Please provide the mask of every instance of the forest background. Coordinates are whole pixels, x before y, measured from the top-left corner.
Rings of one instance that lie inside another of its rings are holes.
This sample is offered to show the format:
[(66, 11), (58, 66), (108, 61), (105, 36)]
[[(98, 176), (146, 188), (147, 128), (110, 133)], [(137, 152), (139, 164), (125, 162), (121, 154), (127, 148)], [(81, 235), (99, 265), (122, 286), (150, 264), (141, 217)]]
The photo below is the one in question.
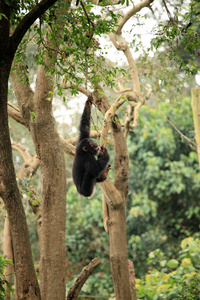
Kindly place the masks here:
[[(81, 112), (86, 98), (91, 93), (96, 97), (92, 115), (92, 137), (100, 139), (105, 138), (110, 153), (112, 169), (109, 173), (109, 177), (112, 182), (116, 180), (117, 169), (114, 161), (116, 144), (110, 136), (110, 128), (105, 127), (105, 119), (111, 123), (117, 112), (129, 155), (129, 189), (126, 201), (126, 222), (128, 259), (134, 262), (138, 299), (199, 299), (199, 269), (200, 265), (199, 230), (199, 204), (200, 186), (199, 165), (195, 137), (191, 104), (191, 89), (197, 86), (199, 67), (199, 19), (200, 7), (197, 1), (142, 1), (138, 3), (106, 3), (80, 2), (79, 7), (73, 3), (60, 1), (35, 22), (30, 28), (20, 44), (15, 56), (9, 83), (9, 101), (8, 108), (10, 133), (13, 151), (13, 159), (27, 220), (31, 246), (35, 268), (39, 265), (41, 257), (41, 247), (48, 247), (48, 242), (42, 246), (40, 239), (41, 210), (42, 201), (48, 193), (49, 182), (45, 187), (44, 178), (51, 177), (56, 186), (66, 170), (67, 184), (66, 204), (66, 213), (61, 206), (57, 211), (56, 201), (52, 213), (58, 223), (52, 223), (51, 231), (59, 232), (59, 216), (67, 220), (61, 224), (63, 230), (65, 254), (60, 264), (64, 263), (64, 274), (67, 291), (83, 267), (96, 257), (101, 256), (101, 263), (84, 285), (80, 293), (81, 298), (114, 299), (114, 291), (109, 261), (109, 235), (105, 232), (102, 216), (102, 207), (101, 190), (97, 186), (95, 195), (90, 199), (82, 198), (77, 192), (72, 182), (71, 173), (74, 151)], [(65, 153), (65, 168), (58, 174), (54, 156), (49, 150), (57, 143), (52, 136), (50, 128), (54, 123), (48, 123), (53, 111), (56, 121), (55, 127), (61, 137), (61, 143)], [(104, 97), (115, 110), (110, 121), (97, 110), (98, 104)], [(32, 9), (32, 2), (27, 2), (25, 6), (21, 5), (15, 9), (13, 20), (13, 29), (27, 11)], [(2, 201), (1, 210), (1, 249), (7, 251), (9, 246), (3, 238), (6, 216), (5, 206)], [(48, 142), (43, 128), (38, 134), (31, 126), (39, 128), (42, 123), (49, 129), (49, 138)], [(48, 104), (46, 109), (39, 101), (35, 106), (31, 106), (30, 101), (42, 97)], [(41, 153), (41, 142), (43, 138), (49, 146)], [(55, 244), (49, 256), (58, 257)], [(45, 162), (48, 156), (53, 158), (46, 169)], [(43, 282), (42, 298), (49, 297), (45, 295), (45, 286)], [(41, 174), (38, 157), (42, 163), (42, 172), (48, 172)], [(46, 285), (51, 285), (51, 281), (55, 280), (54, 275)], [(51, 222), (43, 216), (42, 222)], [(109, 133), (109, 139), (105, 133), (104, 126)], [(27, 106), (29, 106), (29, 116), (27, 117)], [(58, 289), (62, 291), (62, 286), (58, 284)], [(146, 39), (150, 35), (151, 41)], [(65, 189), (64, 182), (61, 189)], [(58, 194), (57, 201), (61, 200)]]

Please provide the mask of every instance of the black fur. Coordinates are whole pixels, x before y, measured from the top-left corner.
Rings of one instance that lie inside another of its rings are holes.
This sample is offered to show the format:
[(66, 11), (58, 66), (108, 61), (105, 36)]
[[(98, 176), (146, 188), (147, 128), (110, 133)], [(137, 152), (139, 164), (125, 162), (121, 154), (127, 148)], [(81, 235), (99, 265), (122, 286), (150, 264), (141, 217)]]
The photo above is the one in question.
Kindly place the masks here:
[(85, 104), (84, 110), (82, 114), (79, 130), (80, 130), (79, 140), (76, 148), (76, 152), (74, 160), (72, 172), (73, 180), (78, 192), (83, 196), (88, 197), (92, 195), (96, 182), (104, 181), (107, 177), (108, 172), (110, 168), (110, 164), (108, 166), (109, 156), (107, 149), (103, 146), (101, 147), (100, 152), (97, 158), (95, 157), (98, 153), (99, 147), (93, 140), (89, 138), (90, 136), (90, 126), (91, 104), (92, 96), (89, 96)]

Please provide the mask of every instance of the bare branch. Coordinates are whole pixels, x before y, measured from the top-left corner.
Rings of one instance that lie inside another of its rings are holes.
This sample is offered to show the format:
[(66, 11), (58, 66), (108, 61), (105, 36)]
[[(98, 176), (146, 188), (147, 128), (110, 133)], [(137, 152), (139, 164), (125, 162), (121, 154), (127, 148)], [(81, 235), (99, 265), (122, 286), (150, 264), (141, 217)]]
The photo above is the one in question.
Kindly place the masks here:
[(117, 109), (126, 101), (126, 98), (121, 96), (112, 104), (112, 105), (108, 111), (107, 111), (105, 115), (103, 124), (102, 128), (102, 132), (100, 142), (101, 145), (104, 144), (106, 145), (107, 143), (107, 138), (110, 125), (112, 121), (115, 122), (115, 120), (113, 120), (114, 117)]
[(21, 180), (24, 178), (29, 176), (32, 177), (33, 175), (37, 170), (40, 164), (39, 160), (36, 154), (35, 154), (31, 156), (24, 146), (19, 143), (15, 142), (11, 139), (12, 149), (16, 150), (22, 155), (24, 162), (21, 168), (18, 173), (17, 177), (20, 181)]
[(150, 6), (150, 4), (155, 0), (144, 0), (142, 1), (136, 5), (125, 14), (123, 18), (122, 18), (118, 24), (118, 26), (116, 26), (116, 33), (119, 34), (121, 33), (122, 29), (125, 24), (129, 19), (143, 8), (146, 7)]
[(67, 296), (67, 300), (77, 300), (78, 298), (78, 296), (82, 287), (89, 277), (100, 263), (100, 257), (96, 257), (98, 258), (94, 258), (88, 265), (84, 267), (80, 274), (78, 276), (76, 280), (69, 290)]
[(25, 123), (21, 115), (19, 108), (18, 108), (9, 102), (8, 103), (8, 115), (13, 119), (19, 123), (27, 127), (26, 121)]
[(15, 142), (11, 139), (12, 148), (15, 150), (17, 150), (22, 156), (24, 160), (25, 162), (26, 160), (26, 162), (31, 160), (31, 156), (25, 148), (24, 146), (23, 146), (19, 143)]
[(64, 138), (60, 136), (60, 140), (62, 145), (63, 150), (71, 157), (74, 158), (75, 154), (75, 146), (74, 146), (70, 143), (67, 142)]
[(104, 228), (107, 233), (109, 233), (108, 225), (109, 217), (109, 210), (106, 200), (104, 193), (102, 196), (102, 208), (103, 222)]
[(189, 138), (182, 133), (169, 119), (158, 109), (158, 110), (161, 114), (174, 129), (176, 131), (177, 131), (181, 138), (185, 139), (196, 152), (197, 150), (196, 143), (192, 141), (193, 140)]
[(109, 33), (109, 36), (116, 49), (120, 51), (123, 51), (125, 55), (130, 68), (130, 72), (133, 84), (133, 91), (135, 92), (138, 99), (141, 97), (140, 87), (140, 83), (136, 65), (135, 62), (135, 61), (130, 50), (129, 44), (127, 42), (122, 36), (123, 35), (117, 34), (113, 35), (113, 33)]
[(135, 128), (137, 126), (137, 122), (139, 115), (139, 110), (144, 103), (144, 100), (140, 100), (142, 101), (138, 102), (134, 110), (134, 121), (132, 127), (133, 128)]
[(104, 182), (100, 182), (98, 183), (105, 197), (105, 199), (107, 203), (110, 208), (116, 208), (120, 206), (123, 202), (123, 201), (122, 197), (120, 193), (113, 184), (108, 177)]
[(129, 133), (130, 128), (130, 124), (134, 117), (133, 116), (134, 106), (136, 105), (135, 103), (131, 103), (131, 104), (127, 106), (127, 108), (124, 124), (124, 135), (126, 139)]

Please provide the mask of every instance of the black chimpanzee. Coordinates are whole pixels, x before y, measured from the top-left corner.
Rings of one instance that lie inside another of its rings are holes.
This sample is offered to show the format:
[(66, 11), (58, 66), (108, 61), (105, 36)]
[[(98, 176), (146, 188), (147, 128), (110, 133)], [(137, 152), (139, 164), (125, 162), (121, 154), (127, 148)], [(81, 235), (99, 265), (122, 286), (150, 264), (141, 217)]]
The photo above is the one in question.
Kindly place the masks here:
[(85, 106), (82, 115), (79, 129), (80, 133), (73, 165), (72, 174), (74, 183), (79, 193), (84, 196), (88, 197), (92, 195), (96, 182), (100, 182), (104, 181), (107, 177), (110, 166), (108, 163), (109, 159), (109, 155), (107, 150), (105, 146), (101, 146), (99, 154), (96, 160), (95, 155), (97, 155), (99, 149), (99, 145), (89, 138), (90, 136), (90, 124), (91, 106), (93, 98), (89, 96), (85, 103)]

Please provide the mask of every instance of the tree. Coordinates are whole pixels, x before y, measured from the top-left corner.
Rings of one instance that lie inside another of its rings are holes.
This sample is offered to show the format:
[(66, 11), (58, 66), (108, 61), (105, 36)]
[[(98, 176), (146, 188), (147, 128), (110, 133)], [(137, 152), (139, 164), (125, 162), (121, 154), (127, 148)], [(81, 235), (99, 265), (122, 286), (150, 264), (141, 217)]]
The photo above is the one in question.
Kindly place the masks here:
[(0, 43), (0, 88), (1, 92), (0, 99), (0, 167), (1, 171), (0, 180), (0, 194), (5, 204), (9, 220), (14, 252), (16, 283), (17, 294), (18, 298), (40, 299), (40, 292), (33, 264), (26, 220), (19, 190), (17, 185), (12, 158), (11, 142), (9, 136), (7, 105), (8, 87), (8, 80), (13, 59), (18, 46), (26, 32), (33, 23), (39, 17), (52, 5), (57, 1), (54, 0), (43, 0), (30, 10), (18, 23), (10, 37), (11, 26), (10, 28), (11, 18), (11, 14), (17, 15), (19, 7), (16, 2), (8, 3), (4, 1), (0, 1)]
[[(93, 94), (94, 104), (104, 116), (100, 139), (100, 145), (109, 143), (108, 134), (111, 130), (115, 151), (114, 158), (114, 182), (108, 179), (103, 183), (99, 184), (103, 192), (103, 212), (105, 229), (109, 233), (111, 266), (116, 299), (136, 299), (135, 293), (130, 286), (127, 256), (126, 223), (126, 201), (128, 192), (129, 158), (126, 141), (128, 134), (136, 127), (140, 108), (150, 96), (151, 90), (150, 85), (141, 85), (137, 68), (130, 46), (122, 34), (126, 23), (144, 8), (151, 12), (153, 0), (143, 0), (138, 4), (125, 10), (120, 6), (121, 11), (115, 8), (115, 3), (102, 2), (98, 6), (99, 11), (92, 11), (96, 6), (90, 2), (86, 5), (81, 0), (80, 7), (74, 8), (64, 1), (60, 1), (58, 6), (52, 9), (40, 19), (40, 24), (33, 24), (32, 31), (23, 41), (19, 50), (24, 54), (28, 39), (34, 40), (38, 51), (36, 57), (38, 65), (38, 71), (35, 92), (31, 89), (27, 74), (22, 66), (19, 53), (15, 58), (14, 72), (12, 76), (12, 82), (20, 110), (14, 115), (9, 105), (9, 114), (29, 128), (41, 166), (42, 176), (42, 237), (41, 262), (42, 268), (40, 268), (42, 299), (64, 299), (64, 251), (63, 246), (65, 207), (64, 201), (66, 188), (65, 184), (64, 163), (61, 145), (70, 156), (74, 155), (74, 147), (70, 141), (65, 141), (58, 136), (52, 112), (52, 103), (55, 77), (57, 73), (57, 91), (59, 95), (63, 95), (65, 89), (70, 89), (73, 96), (80, 92), (87, 96)], [(99, 46), (98, 35), (107, 34), (117, 51), (123, 54), (126, 60), (128, 71), (115, 66), (110, 70), (107, 66)], [(118, 87), (117, 95), (120, 95), (110, 104), (108, 93), (103, 85), (113, 88)], [(123, 114), (124, 120), (122, 124), (116, 113), (122, 105), (125, 110)], [(8, 213), (12, 231), (12, 224), (11, 207)], [(7, 123), (6, 105), (4, 102), (4, 119)], [(115, 87), (115, 80), (118, 75), (123, 75), (118, 80)], [(15, 37), (18, 31), (18, 24), (13, 35)], [(9, 138), (7, 130), (7, 141), (10, 148)], [(8, 165), (3, 159), (4, 169)], [(60, 282), (54, 281), (55, 277), (59, 278)], [(11, 164), (11, 152), (8, 160)], [(27, 234), (24, 240), (24, 244), (28, 238)], [(10, 68), (6, 74), (8, 79)], [(3, 148), (4, 140), (0, 141)], [(15, 182), (14, 190), (18, 189)], [(14, 177), (14, 170), (12, 166), (12, 174)], [(12, 59), (9, 63), (9, 69), (11, 66)], [(126, 86), (129, 79), (130, 85)], [(2, 21), (7, 22), (4, 17)], [(59, 228), (58, 233), (55, 228)], [(20, 255), (15, 260), (20, 259)]]

